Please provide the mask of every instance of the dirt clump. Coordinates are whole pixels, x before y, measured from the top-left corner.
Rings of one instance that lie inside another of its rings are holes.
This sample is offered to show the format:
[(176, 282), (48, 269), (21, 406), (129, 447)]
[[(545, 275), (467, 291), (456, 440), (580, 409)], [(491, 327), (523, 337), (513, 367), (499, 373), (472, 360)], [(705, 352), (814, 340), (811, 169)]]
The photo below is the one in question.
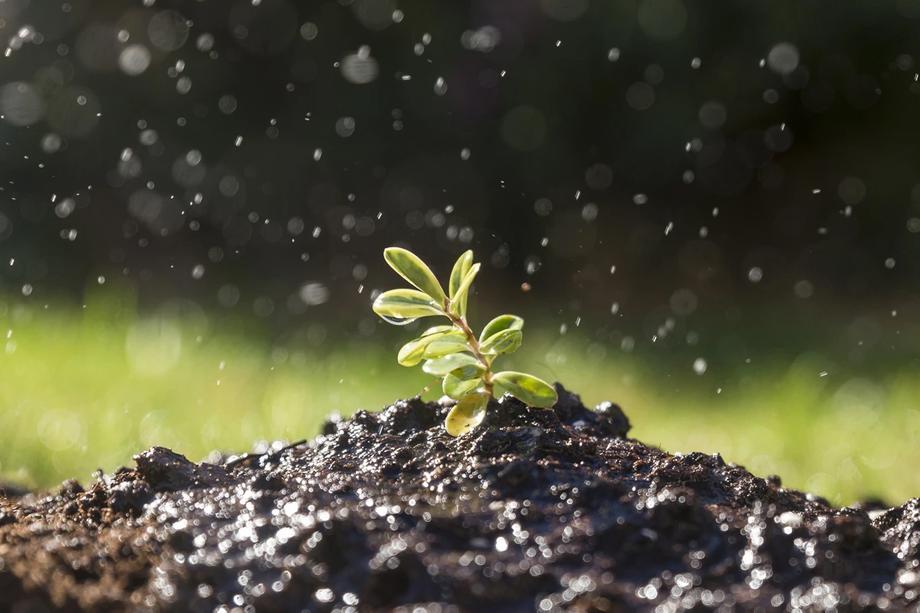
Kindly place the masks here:
[(629, 422), (618, 406), (606, 403), (592, 411), (559, 386), (560, 399), (553, 410), (531, 410), (509, 396), (493, 404), (484, 423), (468, 436), (452, 439), (440, 425), (449, 407), (416, 399), (400, 401), (378, 413), (360, 411), (351, 418), (330, 420), (316, 440), (292, 445), (274, 444), (259, 452), (197, 464), (159, 446), (135, 456), (136, 468), (122, 468), (84, 488), (71, 480), (50, 494), (0, 494), (0, 610), (353, 611), (397, 609), (509, 611), (734, 610), (899, 610), (920, 604), (920, 499), (896, 508), (834, 508), (820, 498), (783, 488), (777, 478), (761, 479), (713, 454), (672, 455), (627, 437)]

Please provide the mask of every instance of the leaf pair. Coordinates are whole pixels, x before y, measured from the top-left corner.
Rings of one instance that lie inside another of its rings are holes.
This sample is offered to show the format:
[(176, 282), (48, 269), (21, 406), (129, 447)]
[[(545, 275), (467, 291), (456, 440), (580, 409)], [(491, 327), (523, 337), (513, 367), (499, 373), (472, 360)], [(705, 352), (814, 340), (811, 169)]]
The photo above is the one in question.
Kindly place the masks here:
[(483, 353), (494, 355), (512, 353), (518, 349), (522, 343), (523, 337), (522, 329), (524, 324), (523, 319), (515, 315), (506, 314), (497, 317), (488, 323), (481, 333), (479, 338), (480, 348)]
[(490, 321), (477, 338), (466, 321), (469, 292), (481, 266), (473, 261), (473, 251), (466, 251), (457, 260), (452, 269), (446, 294), (429, 267), (419, 257), (404, 249), (392, 247), (384, 250), (384, 258), (393, 269), (417, 289), (399, 289), (383, 292), (374, 301), (373, 310), (386, 321), (401, 326), (422, 317), (444, 316), (450, 324), (430, 327), (418, 337), (402, 346), (397, 357), (399, 364), (406, 366), (422, 365), (423, 372), (442, 378), (443, 393), (457, 401), (445, 420), (445, 429), (453, 436), (464, 435), (482, 422), (490, 398), (507, 393), (533, 407), (547, 408), (555, 404), (557, 397), (555, 389), (544, 381), (529, 374), (512, 371), (493, 372), (492, 365), (496, 357), (516, 351), (523, 344), (523, 318), (509, 314), (499, 316)]
[(466, 317), (469, 290), (481, 267), (481, 263), (473, 263), (473, 254), (472, 250), (467, 250), (456, 261), (451, 273), (449, 285), (450, 312), (462, 318)]

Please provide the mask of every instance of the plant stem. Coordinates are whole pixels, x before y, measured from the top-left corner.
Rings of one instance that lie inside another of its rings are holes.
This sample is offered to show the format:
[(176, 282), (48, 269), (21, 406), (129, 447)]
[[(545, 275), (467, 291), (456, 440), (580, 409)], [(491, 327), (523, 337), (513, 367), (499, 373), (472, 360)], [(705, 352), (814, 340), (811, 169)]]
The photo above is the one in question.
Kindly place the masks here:
[(478, 359), (485, 369), (482, 378), (486, 390), (491, 396), (493, 393), (493, 387), (491, 378), (492, 374), (490, 361), (482, 354), (478, 340), (475, 334), (465, 320), (465, 318), (459, 317), (450, 312), (449, 308), (444, 311), (452, 323), (463, 332), (467, 339), (467, 343), (473, 354)]

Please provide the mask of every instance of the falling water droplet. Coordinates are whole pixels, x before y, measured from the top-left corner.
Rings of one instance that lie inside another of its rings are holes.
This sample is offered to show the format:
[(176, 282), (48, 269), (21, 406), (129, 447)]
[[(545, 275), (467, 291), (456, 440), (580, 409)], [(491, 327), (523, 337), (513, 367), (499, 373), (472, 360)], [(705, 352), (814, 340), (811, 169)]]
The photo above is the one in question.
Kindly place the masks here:
[(390, 324), (398, 326), (403, 326), (408, 325), (416, 321), (419, 318), (402, 318), (380, 315), (381, 319), (385, 321)]

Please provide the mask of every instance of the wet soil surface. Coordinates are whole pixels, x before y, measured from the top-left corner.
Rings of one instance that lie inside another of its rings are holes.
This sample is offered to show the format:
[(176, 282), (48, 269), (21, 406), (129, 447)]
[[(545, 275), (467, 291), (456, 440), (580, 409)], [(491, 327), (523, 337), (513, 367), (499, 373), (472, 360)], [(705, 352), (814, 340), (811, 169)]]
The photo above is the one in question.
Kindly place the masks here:
[(331, 420), (314, 441), (269, 447), (262, 453), (214, 458), (198, 465), (163, 447), (138, 454), (135, 468), (124, 468), (85, 487), (70, 481), (50, 496), (11, 491), (0, 495), (0, 611), (68, 610), (285, 611), (377, 610), (480, 611), (759, 610), (781, 608), (800, 610), (914, 609), (920, 599), (920, 498), (893, 509), (834, 508), (819, 498), (782, 488), (778, 478), (762, 479), (711, 454), (672, 455), (626, 437), (630, 423), (616, 405), (604, 404), (592, 411), (563, 389), (555, 410), (532, 410), (509, 398), (490, 407), (485, 424), (466, 437), (451, 439), (440, 424), (448, 408), (418, 400), (401, 401), (379, 413), (358, 412), (351, 420)]

